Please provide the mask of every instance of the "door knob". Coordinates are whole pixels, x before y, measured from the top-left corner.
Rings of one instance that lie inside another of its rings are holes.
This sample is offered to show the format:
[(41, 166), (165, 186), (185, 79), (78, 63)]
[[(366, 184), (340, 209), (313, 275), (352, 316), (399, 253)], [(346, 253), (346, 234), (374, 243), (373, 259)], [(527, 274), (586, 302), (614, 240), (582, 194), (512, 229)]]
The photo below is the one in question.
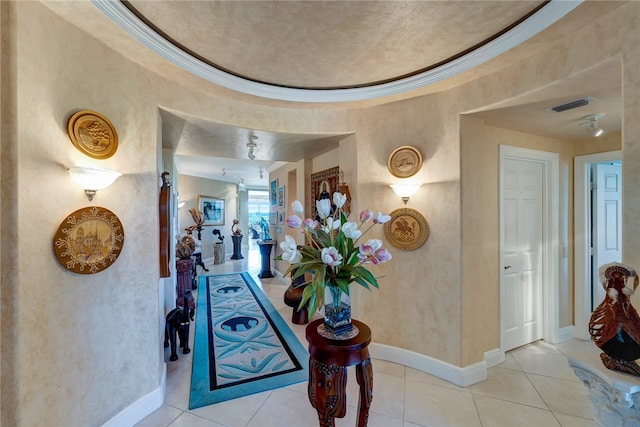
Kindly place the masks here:
[(505, 266), (504, 269), (506, 270), (511, 268), (513, 266), (508, 265), (510, 266)]

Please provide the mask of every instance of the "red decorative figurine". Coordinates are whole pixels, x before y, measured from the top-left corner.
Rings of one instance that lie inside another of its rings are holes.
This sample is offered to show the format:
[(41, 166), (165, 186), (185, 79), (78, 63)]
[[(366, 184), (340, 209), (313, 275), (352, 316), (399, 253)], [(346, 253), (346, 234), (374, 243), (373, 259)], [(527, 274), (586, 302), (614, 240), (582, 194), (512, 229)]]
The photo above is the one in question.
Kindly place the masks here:
[(609, 369), (629, 373), (636, 376), (640, 376), (640, 367), (635, 360), (640, 358), (640, 317), (631, 303), (630, 299), (639, 283), (638, 276), (633, 268), (619, 263), (610, 263), (600, 267), (600, 277), (606, 293), (604, 301), (594, 310), (589, 323), (589, 332), (594, 343), (605, 352), (600, 355), (603, 364)]

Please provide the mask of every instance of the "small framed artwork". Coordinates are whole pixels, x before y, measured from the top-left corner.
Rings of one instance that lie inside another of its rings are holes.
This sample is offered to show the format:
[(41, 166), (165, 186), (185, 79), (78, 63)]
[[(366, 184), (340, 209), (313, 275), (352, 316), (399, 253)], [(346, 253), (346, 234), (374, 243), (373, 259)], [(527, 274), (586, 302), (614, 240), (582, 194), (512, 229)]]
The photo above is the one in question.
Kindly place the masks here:
[(269, 217), (269, 224), (272, 225), (277, 225), (277, 212), (270, 212)]
[(277, 206), (278, 202), (278, 196), (277, 192), (278, 188), (278, 179), (277, 179), (270, 181), (270, 198), (271, 206)]
[(225, 211), (225, 201), (224, 199), (200, 195), (198, 197), (198, 204), (200, 212), (202, 212), (204, 219), (203, 225), (208, 226), (224, 225)]
[(285, 205), (285, 187), (284, 185), (278, 187), (278, 207), (284, 207)]
[(278, 211), (278, 225), (283, 225), (285, 221), (284, 218), (285, 218), (285, 214), (284, 211), (280, 211), (279, 213)]

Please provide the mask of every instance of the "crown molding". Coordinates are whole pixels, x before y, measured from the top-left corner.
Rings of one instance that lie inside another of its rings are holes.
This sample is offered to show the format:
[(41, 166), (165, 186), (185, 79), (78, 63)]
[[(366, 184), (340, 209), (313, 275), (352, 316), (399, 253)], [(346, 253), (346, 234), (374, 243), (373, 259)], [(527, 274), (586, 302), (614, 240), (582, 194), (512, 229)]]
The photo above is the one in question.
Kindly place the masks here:
[(385, 97), (410, 92), (460, 74), (484, 63), (520, 44), (550, 26), (581, 4), (583, 0), (552, 0), (533, 15), (502, 35), (465, 55), (428, 71), (408, 77), (382, 84), (358, 88), (336, 89), (305, 89), (289, 88), (252, 81), (224, 72), (201, 61), (181, 50), (157, 34), (131, 12), (118, 0), (91, 0), (95, 6), (118, 25), (145, 46), (167, 60), (190, 73), (217, 85), (239, 92), (259, 97), (285, 101), (319, 103), (358, 101)]

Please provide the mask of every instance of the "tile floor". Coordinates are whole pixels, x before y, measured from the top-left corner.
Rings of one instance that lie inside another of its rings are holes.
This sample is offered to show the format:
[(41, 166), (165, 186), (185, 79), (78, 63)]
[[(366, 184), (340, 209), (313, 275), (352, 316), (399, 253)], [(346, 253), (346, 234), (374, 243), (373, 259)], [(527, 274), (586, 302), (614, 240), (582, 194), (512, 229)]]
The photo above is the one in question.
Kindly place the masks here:
[[(554, 345), (541, 341), (519, 348), (507, 353), (505, 362), (489, 370), (487, 380), (464, 389), (433, 376), (411, 368), (381, 360), (372, 360), (374, 372), (374, 397), (370, 412), (369, 427), (376, 427), (503, 427), (525, 426), (544, 427), (595, 427), (585, 388), (569, 368), (563, 349), (579, 346), (586, 351), (598, 351), (591, 342), (573, 340), (562, 344)], [(179, 360), (167, 364), (167, 391), (164, 405), (136, 425), (140, 427), (180, 426), (201, 427), (317, 427), (318, 423), (315, 411), (308, 402), (306, 382), (188, 411), (191, 356), (179, 354)], [(265, 292), (298, 337), (304, 344), (304, 325), (290, 324), (291, 308), (285, 306), (282, 299), (286, 285), (275, 279), (261, 279)], [(244, 260), (229, 260), (222, 264), (211, 266), (209, 274), (248, 270), (259, 282), (260, 259), (252, 241)], [(346, 418), (336, 419), (336, 427), (356, 425), (357, 385), (354, 371), (350, 368), (347, 387), (348, 405)]]

